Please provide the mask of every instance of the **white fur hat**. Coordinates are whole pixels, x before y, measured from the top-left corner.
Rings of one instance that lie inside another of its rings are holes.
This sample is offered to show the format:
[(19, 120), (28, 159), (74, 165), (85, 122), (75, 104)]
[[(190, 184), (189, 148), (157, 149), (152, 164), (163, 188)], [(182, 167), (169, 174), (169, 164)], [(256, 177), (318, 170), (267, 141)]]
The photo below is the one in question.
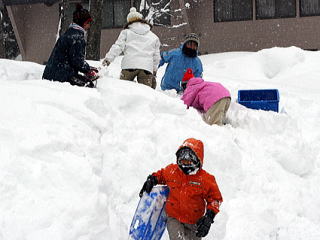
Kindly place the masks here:
[(143, 18), (142, 14), (138, 12), (137, 11), (135, 7), (131, 7), (133, 8), (130, 8), (130, 11), (128, 15), (127, 16), (127, 22), (129, 23), (133, 22), (137, 20), (142, 20)]

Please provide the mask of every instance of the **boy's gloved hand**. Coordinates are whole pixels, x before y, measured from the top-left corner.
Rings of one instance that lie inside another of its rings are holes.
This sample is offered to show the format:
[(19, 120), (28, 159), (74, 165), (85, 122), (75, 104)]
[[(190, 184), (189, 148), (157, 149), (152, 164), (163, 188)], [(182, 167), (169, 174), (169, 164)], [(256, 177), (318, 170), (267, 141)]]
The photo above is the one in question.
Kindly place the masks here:
[(91, 68), (89, 72), (85, 74), (88, 80), (89, 79), (91, 81), (93, 81), (99, 78), (99, 77), (96, 71), (92, 69)]
[(154, 186), (158, 184), (158, 181), (156, 177), (152, 175), (149, 175), (142, 188), (139, 194), (140, 199), (141, 198), (143, 194), (143, 192), (145, 192), (150, 193), (153, 187)]
[(200, 218), (196, 224), (197, 227), (196, 234), (197, 237), (205, 237), (208, 233), (210, 229), (211, 225), (214, 221), (215, 213), (211, 210), (207, 210), (207, 212), (204, 216)]

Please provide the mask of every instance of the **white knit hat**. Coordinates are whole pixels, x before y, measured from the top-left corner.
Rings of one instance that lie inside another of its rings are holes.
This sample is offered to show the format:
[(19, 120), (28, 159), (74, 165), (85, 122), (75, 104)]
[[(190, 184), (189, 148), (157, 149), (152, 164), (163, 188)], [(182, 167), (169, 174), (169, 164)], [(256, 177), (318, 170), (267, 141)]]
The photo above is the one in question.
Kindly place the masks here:
[(143, 15), (141, 13), (137, 12), (136, 8), (135, 7), (131, 7), (133, 8), (130, 8), (130, 11), (128, 15), (127, 16), (127, 22), (129, 23), (133, 22), (137, 20), (141, 20), (143, 19)]

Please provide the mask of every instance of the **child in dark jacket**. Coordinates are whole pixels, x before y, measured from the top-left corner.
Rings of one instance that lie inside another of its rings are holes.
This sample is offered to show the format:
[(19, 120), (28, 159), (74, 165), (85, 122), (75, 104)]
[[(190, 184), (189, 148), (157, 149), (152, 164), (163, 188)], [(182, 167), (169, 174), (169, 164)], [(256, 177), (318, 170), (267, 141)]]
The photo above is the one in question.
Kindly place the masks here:
[(167, 228), (169, 234), (170, 240), (199, 240), (207, 235), (215, 216), (219, 211), (219, 207), (223, 200), (214, 176), (202, 169), (204, 152), (202, 141), (193, 138), (189, 138), (183, 142), (176, 153), (177, 160), (177, 164), (171, 164), (160, 170), (149, 175), (140, 192), (140, 198), (144, 192), (150, 193), (153, 187), (158, 184), (167, 185), (170, 189), (165, 209), (168, 217)]
[[(86, 31), (89, 29), (93, 20), (88, 11), (79, 4), (73, 14), (73, 22), (65, 33), (58, 39), (46, 65), (42, 78), (47, 80), (63, 82), (68, 82), (72, 85), (94, 87), (92, 81), (98, 78), (98, 72), (97, 68), (91, 67), (89, 65), (85, 60), (85, 52), (86, 44), (84, 36)], [(80, 76), (79, 72), (85, 74)]]

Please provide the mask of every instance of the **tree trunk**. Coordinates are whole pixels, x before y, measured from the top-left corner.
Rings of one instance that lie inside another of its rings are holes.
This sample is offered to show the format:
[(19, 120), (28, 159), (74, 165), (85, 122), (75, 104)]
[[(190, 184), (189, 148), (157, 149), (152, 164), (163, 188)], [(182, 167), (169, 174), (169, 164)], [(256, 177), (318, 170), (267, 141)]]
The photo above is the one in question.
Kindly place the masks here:
[(14, 59), (20, 54), (19, 48), (17, 42), (11, 22), (9, 15), (5, 6), (2, 6), (4, 7), (0, 9), (1, 13), (0, 24), (0, 56), (1, 58)]
[(5, 50), (5, 37), (4, 26), (4, 22), (3, 9), (0, 9), (0, 58), (4, 58), (6, 57)]
[(186, 30), (186, 34), (190, 33), (191, 31), (191, 29), (187, 13), (185, 5), (185, 1), (183, 0), (179, 0), (179, 4), (181, 9), (182, 9), (182, 16), (183, 20), (186, 24), (185, 28)]
[(90, 0), (90, 14), (94, 21), (89, 30), (88, 33), (87, 43), (86, 56), (87, 59), (96, 60), (100, 60), (100, 44), (101, 38), (102, 20), (102, 16), (103, 0)]
[(70, 7), (70, 0), (62, 0), (62, 2), (60, 6), (60, 22), (61, 20), (60, 27), (59, 36), (61, 36), (68, 28), (72, 21), (72, 15), (68, 16), (67, 12)]

